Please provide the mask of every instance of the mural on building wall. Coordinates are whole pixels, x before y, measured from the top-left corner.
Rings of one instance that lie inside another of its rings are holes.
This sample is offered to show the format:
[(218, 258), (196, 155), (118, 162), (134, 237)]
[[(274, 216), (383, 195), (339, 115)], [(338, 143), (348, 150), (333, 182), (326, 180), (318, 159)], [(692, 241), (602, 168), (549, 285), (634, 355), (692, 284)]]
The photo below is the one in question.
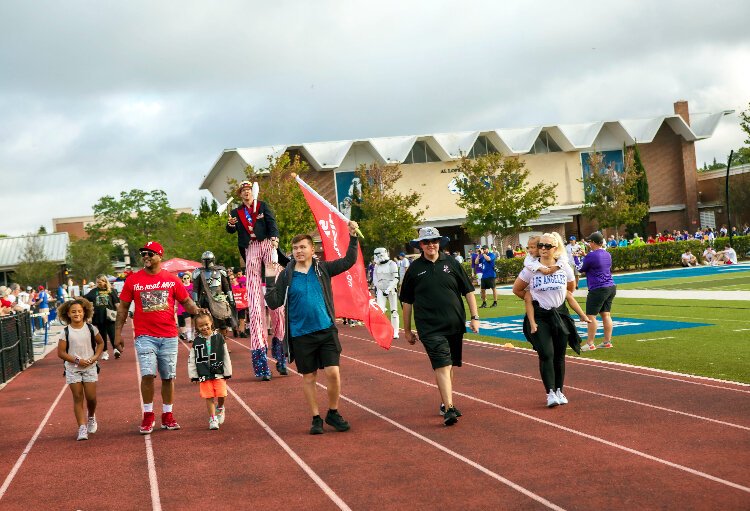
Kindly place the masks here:
[(347, 218), (351, 216), (351, 210), (352, 198), (355, 188), (357, 189), (357, 193), (361, 196), (361, 185), (359, 179), (354, 171), (347, 171), (343, 172), (335, 172), (337, 203), (338, 208)]
[[(624, 156), (622, 150), (611, 150), (607, 151), (598, 151), (602, 156), (602, 160), (604, 167), (604, 172), (610, 173), (616, 176), (620, 176), (624, 168)], [(582, 176), (587, 176), (590, 172), (590, 152), (582, 152), (581, 154)]]

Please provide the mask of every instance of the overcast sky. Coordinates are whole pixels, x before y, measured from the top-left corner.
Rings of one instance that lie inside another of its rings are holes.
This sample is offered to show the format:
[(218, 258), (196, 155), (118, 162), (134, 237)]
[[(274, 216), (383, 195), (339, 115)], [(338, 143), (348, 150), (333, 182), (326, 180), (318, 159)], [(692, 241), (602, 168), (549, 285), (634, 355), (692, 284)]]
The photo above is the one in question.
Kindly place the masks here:
[[(134, 188), (166, 190), (173, 207), (196, 207), (204, 193), (197, 188), (224, 148), (619, 119), (671, 114), (674, 100), (687, 99), (692, 112), (747, 109), (750, 98), (750, 3), (746, 1), (470, 1), (189, 1), (51, 1), (5, 0), (0, 5), (0, 173), (4, 213), (0, 217), (0, 234), (21, 235), (44, 225), (51, 232), (51, 218), (88, 215), (99, 197)], [(744, 137), (736, 114), (724, 118), (713, 138), (696, 143), (698, 161), (725, 160), (730, 149), (742, 146)]]

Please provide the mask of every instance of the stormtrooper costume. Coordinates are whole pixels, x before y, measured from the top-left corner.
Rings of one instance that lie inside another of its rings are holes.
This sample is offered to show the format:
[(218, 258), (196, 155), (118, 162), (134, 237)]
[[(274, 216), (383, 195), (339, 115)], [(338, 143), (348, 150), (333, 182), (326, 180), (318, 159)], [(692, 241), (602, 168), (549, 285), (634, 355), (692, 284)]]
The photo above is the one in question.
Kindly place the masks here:
[(204, 266), (195, 270), (192, 275), (193, 287), (193, 299), (199, 307), (210, 309), (214, 322), (214, 326), (225, 334), (227, 329), (233, 326), (235, 319), (236, 311), (233, 294), (226, 270), (222, 267), (214, 264), (216, 258), (212, 252), (206, 250), (201, 257)]
[(375, 267), (373, 273), (373, 281), (375, 284), (376, 302), (385, 312), (386, 308), (386, 299), (388, 300), (391, 317), (391, 321), (394, 331), (393, 339), (398, 339), (399, 333), (398, 298), (396, 290), (399, 280), (399, 271), (397, 263), (391, 260), (388, 252), (385, 248), (379, 247), (374, 250)]

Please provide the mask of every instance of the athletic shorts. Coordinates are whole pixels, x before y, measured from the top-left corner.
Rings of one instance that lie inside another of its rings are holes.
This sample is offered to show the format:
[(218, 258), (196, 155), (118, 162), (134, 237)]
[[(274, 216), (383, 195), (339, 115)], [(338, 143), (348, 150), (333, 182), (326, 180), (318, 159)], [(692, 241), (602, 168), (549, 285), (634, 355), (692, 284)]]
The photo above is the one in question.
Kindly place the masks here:
[(323, 369), (330, 366), (339, 366), (341, 349), (340, 343), (337, 340), (336, 332), (331, 327), (326, 329), (295, 337), (289, 339), (293, 347), (295, 363), (298, 371), (303, 374), (307, 374), (312, 373), (319, 369)]
[(580, 276), (580, 272), (574, 263), (570, 262), (569, 263), (570, 267), (572, 268), (573, 272), (576, 277)]
[(226, 380), (222, 378), (217, 378), (200, 382), (199, 386), (200, 397), (207, 399), (217, 397), (227, 397), (227, 389)]
[(434, 336), (427, 338), (420, 338), (421, 341), (430, 360), (433, 369), (449, 366), (455, 366), (460, 367), (462, 364), (462, 351), (463, 333), (443, 336)]
[(613, 300), (616, 294), (616, 286), (611, 286), (609, 287), (599, 288), (589, 291), (586, 301), (586, 307), (585, 309), (586, 315), (596, 315), (602, 312), (610, 312)]
[(74, 367), (70, 367), (66, 364), (65, 372), (66, 384), (81, 383), (89, 383), (98, 381), (97, 365), (96, 363), (86, 368)]
[(141, 376), (156, 376), (158, 368), (158, 373), (161, 379), (166, 380), (175, 378), (176, 374), (176, 369), (178, 349), (178, 337), (164, 338), (143, 335), (137, 337), (134, 344), (140, 367), (140, 372)]
[(185, 327), (186, 325), (186, 318), (190, 318), (190, 314), (186, 312), (183, 313), (177, 316), (178, 324), (179, 327)]
[(482, 278), (480, 282), (481, 289), (494, 289), (495, 287), (495, 281), (496, 281), (495, 277), (489, 277), (487, 278)]

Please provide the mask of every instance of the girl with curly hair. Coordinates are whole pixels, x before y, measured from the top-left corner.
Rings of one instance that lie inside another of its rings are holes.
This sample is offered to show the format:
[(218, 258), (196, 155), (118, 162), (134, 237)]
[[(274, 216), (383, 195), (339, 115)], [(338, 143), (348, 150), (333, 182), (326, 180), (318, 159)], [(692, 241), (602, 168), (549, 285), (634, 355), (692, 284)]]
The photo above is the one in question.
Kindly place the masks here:
[[(66, 382), (69, 386), (73, 396), (74, 406), (74, 412), (78, 426), (78, 433), (77, 440), (88, 440), (89, 433), (95, 433), (98, 427), (95, 415), (97, 402), (96, 397), (96, 383), (98, 379), (98, 370), (97, 361), (103, 352), (104, 342), (97, 328), (89, 323), (93, 315), (94, 308), (91, 302), (84, 298), (78, 298), (63, 303), (57, 310), (58, 317), (65, 326), (58, 339), (58, 357), (64, 361)], [(88, 413), (84, 409), (84, 397)]]

